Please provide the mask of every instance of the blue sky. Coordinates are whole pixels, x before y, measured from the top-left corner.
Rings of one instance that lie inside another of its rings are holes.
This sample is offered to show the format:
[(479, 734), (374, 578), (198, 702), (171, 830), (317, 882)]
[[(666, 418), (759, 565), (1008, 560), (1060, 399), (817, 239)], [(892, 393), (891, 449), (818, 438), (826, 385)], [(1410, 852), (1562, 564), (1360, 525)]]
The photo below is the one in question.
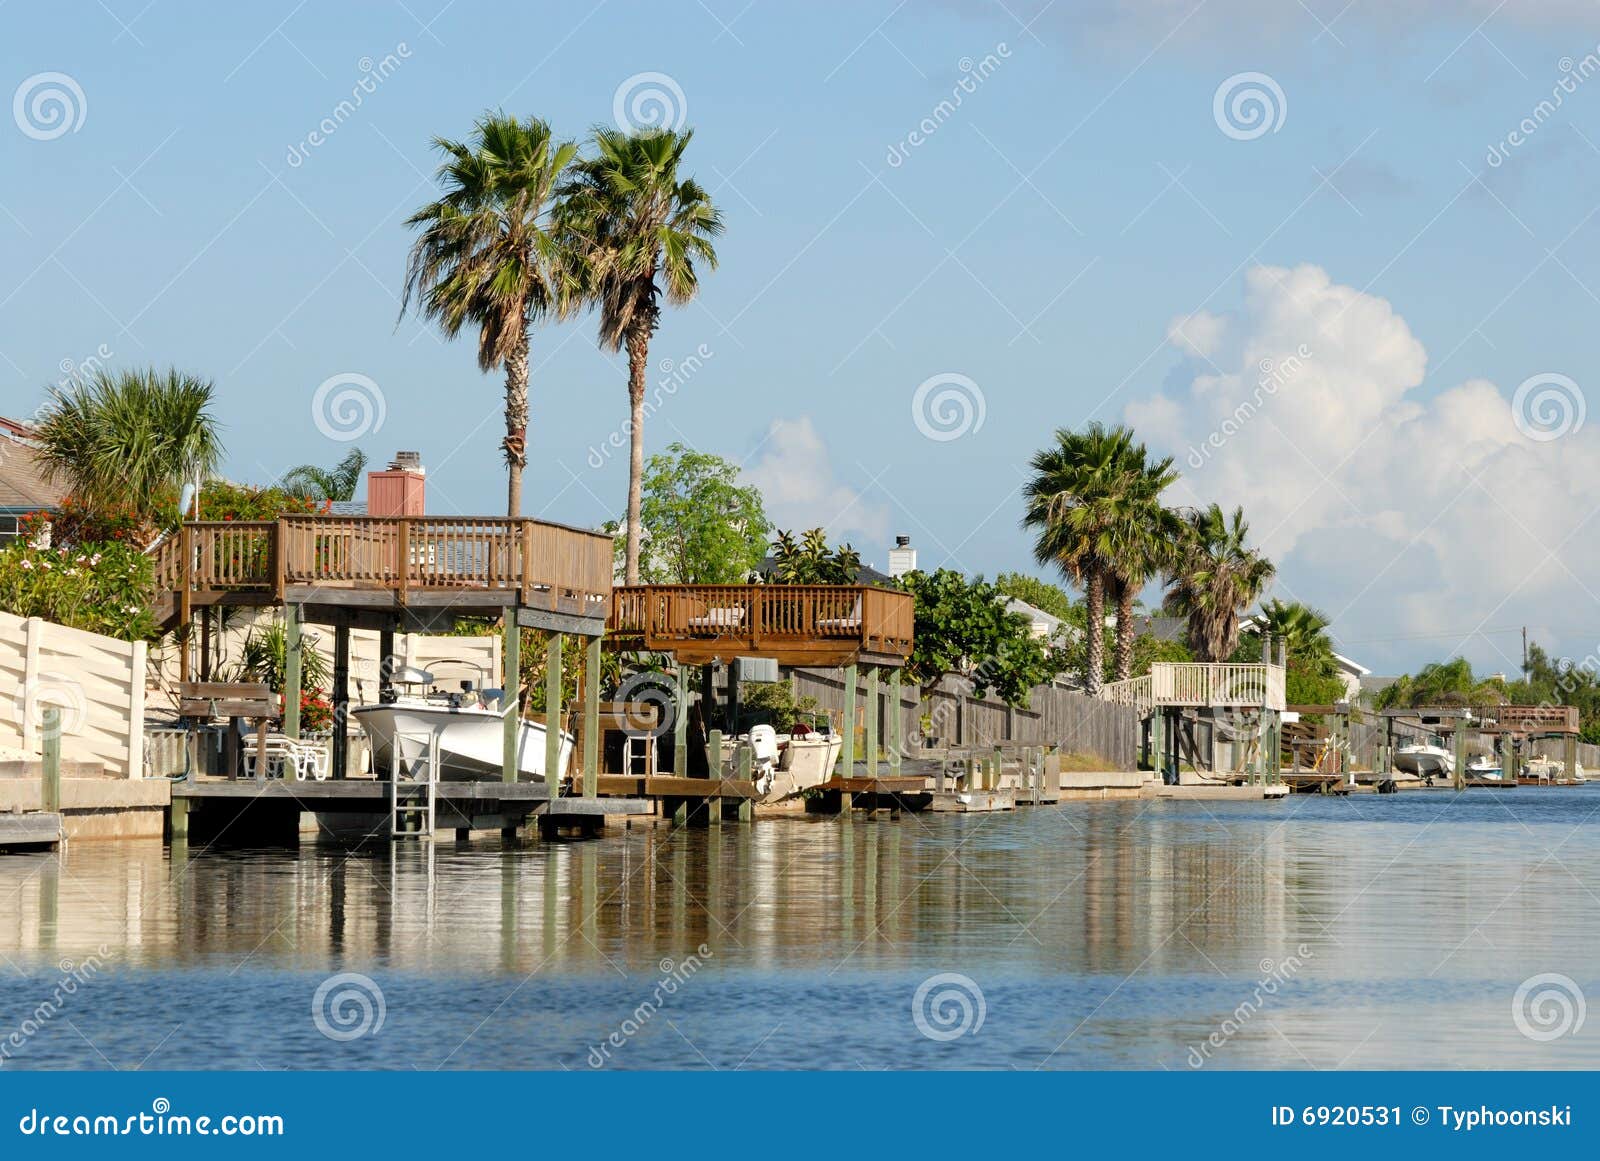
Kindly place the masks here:
[[(218, 7), (149, 0), (0, 4), (0, 75), (15, 115), (0, 125), (0, 412), (26, 417), (63, 370), (105, 349), (112, 364), (174, 364), (217, 381), (232, 478), (266, 482), (300, 461), (333, 462), (350, 446), (320, 431), (312, 400), (330, 376), (365, 375), (382, 395), (383, 425), (354, 441), (377, 460), (402, 447), (423, 452), (436, 510), (492, 513), (503, 506), (498, 377), (477, 372), (471, 346), (397, 314), (408, 214), (430, 196), (431, 135), (462, 136), (485, 107), (542, 116), (571, 137), (612, 118), (619, 90), (659, 89), (696, 130), (691, 166), (724, 207), (728, 229), (700, 302), (669, 312), (652, 348), (657, 363), (708, 352), (649, 424), (648, 451), (678, 439), (744, 462), (786, 525), (826, 524), (881, 564), (893, 533), (912, 534), (924, 563), (986, 573), (1032, 566), (1017, 494), (1026, 460), (1056, 426), (1128, 419), (1179, 464), (1254, 387), (1255, 368), (1303, 345), (1313, 354), (1184, 484), (1180, 500), (1243, 503), (1283, 569), (1279, 591), (1331, 611), (1345, 649), (1382, 671), (1461, 651), (1490, 669), (1512, 665), (1516, 626), (1581, 659), (1600, 641), (1589, 518), (1597, 476), (1590, 427), (1532, 439), (1515, 423), (1511, 398), (1530, 376), (1563, 375), (1569, 413), (1594, 377), (1600, 78), (1581, 81), (1492, 167), (1486, 158), (1600, 42), (1593, 6), (1573, 2), (1373, 4), (1370, 0), (783, 4), (772, 0), (500, 6), (457, 0)], [(536, 331), (527, 510), (582, 525), (615, 516), (624, 502), (626, 457), (595, 455), (625, 416), (624, 363), (598, 351), (589, 319)], [(1270, 77), (1271, 131), (1217, 119), (1217, 91), (1247, 72)], [(975, 407), (947, 428), (913, 413), (919, 385), (937, 376)], [(392, 67), (321, 143), (289, 156), (387, 55)], [(49, 72), (71, 78), (69, 132), (30, 104)]]

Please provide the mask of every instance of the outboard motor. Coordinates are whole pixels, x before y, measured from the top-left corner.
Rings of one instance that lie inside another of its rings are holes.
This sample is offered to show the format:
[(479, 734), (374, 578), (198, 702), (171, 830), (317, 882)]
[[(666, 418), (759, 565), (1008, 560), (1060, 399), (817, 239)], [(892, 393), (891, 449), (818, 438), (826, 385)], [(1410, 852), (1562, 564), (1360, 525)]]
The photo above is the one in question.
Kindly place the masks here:
[(765, 795), (770, 789), (776, 774), (780, 754), (775, 730), (769, 725), (763, 724), (751, 727), (748, 737), (752, 753), (752, 774), (758, 793)]

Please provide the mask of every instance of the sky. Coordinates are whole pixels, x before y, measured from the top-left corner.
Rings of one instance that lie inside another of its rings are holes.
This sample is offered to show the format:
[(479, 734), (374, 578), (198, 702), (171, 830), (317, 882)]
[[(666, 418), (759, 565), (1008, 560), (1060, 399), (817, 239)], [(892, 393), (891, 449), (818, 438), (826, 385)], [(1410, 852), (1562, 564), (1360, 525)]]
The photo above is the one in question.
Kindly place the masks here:
[[(297, 464), (420, 450), (434, 512), (503, 512), (501, 377), (478, 372), (473, 344), (399, 313), (409, 214), (432, 196), (433, 136), (463, 137), (486, 108), (541, 117), (575, 140), (601, 123), (691, 125), (688, 163), (724, 211), (727, 229), (697, 301), (667, 311), (652, 348), (655, 407), (646, 452), (679, 442), (738, 461), (781, 527), (824, 526), (882, 566), (894, 534), (911, 535), (923, 567), (1038, 571), (1019, 521), (1027, 461), (1060, 427), (1125, 422), (1184, 473), (1172, 503), (1240, 505), (1280, 572), (1272, 594), (1326, 610), (1341, 650), (1382, 674), (1462, 653), (1484, 670), (1516, 670), (1522, 626), (1559, 656), (1600, 654), (1600, 538), (1593, 523), (1600, 416), (1586, 424), (1600, 293), (1600, 8), (1573, 0), (1079, 0), (486, 4), (469, 0), (219, 6), (148, 0), (38, 5), (0, 0), (0, 97), (11, 93), (11, 121), (0, 118), (0, 414), (26, 419), (53, 385), (87, 367), (175, 366), (215, 381), (230, 478), (266, 484)], [(592, 317), (534, 330), (526, 513), (587, 526), (616, 517), (626, 501), (625, 361), (598, 349)]]

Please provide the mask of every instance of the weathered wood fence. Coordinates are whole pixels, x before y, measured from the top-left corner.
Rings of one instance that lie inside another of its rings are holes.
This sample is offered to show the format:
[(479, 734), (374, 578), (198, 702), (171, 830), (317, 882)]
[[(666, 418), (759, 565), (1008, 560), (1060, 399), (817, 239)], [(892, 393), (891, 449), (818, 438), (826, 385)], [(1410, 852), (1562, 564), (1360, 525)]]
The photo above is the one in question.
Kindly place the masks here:
[[(958, 677), (947, 675), (925, 699), (918, 688), (909, 684), (903, 689), (900, 709), (907, 749), (1009, 745), (1054, 746), (1062, 751), (1102, 758), (1109, 770), (1135, 769), (1142, 727), (1134, 709), (1053, 686), (1040, 686), (1032, 691), (1027, 706), (1013, 709), (991, 693), (982, 698), (973, 697), (970, 685)], [(843, 710), (843, 676), (839, 669), (794, 669), (788, 675), (796, 697), (811, 697), (838, 722)], [(888, 737), (887, 722), (880, 722), (879, 737)]]

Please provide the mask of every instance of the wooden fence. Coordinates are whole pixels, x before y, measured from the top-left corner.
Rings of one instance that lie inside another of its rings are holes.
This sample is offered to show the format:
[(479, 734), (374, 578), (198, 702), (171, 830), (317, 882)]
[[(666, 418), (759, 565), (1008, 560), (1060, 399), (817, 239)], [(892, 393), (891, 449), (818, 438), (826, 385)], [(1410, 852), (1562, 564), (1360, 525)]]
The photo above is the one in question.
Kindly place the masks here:
[(128, 642), (35, 619), (0, 613), (0, 746), (33, 755), (43, 753), (41, 726), (44, 707), (55, 706), (61, 710), (62, 757), (70, 761), (101, 762), (112, 776), (141, 778), (147, 646), (142, 642)]
[[(973, 697), (970, 685), (957, 677), (947, 675), (925, 700), (915, 685), (903, 687), (901, 706), (903, 733), (909, 748), (938, 747), (985, 747), (995, 745), (1050, 745), (1064, 752), (1088, 755), (1103, 759), (1108, 770), (1135, 770), (1142, 726), (1136, 712), (1129, 708), (1053, 686), (1034, 688), (1026, 707), (1011, 708), (991, 692), (983, 698)], [(839, 669), (794, 669), (789, 675), (796, 697), (811, 697), (838, 722), (843, 710), (843, 676)], [(880, 722), (880, 737), (888, 737), (887, 722)]]

